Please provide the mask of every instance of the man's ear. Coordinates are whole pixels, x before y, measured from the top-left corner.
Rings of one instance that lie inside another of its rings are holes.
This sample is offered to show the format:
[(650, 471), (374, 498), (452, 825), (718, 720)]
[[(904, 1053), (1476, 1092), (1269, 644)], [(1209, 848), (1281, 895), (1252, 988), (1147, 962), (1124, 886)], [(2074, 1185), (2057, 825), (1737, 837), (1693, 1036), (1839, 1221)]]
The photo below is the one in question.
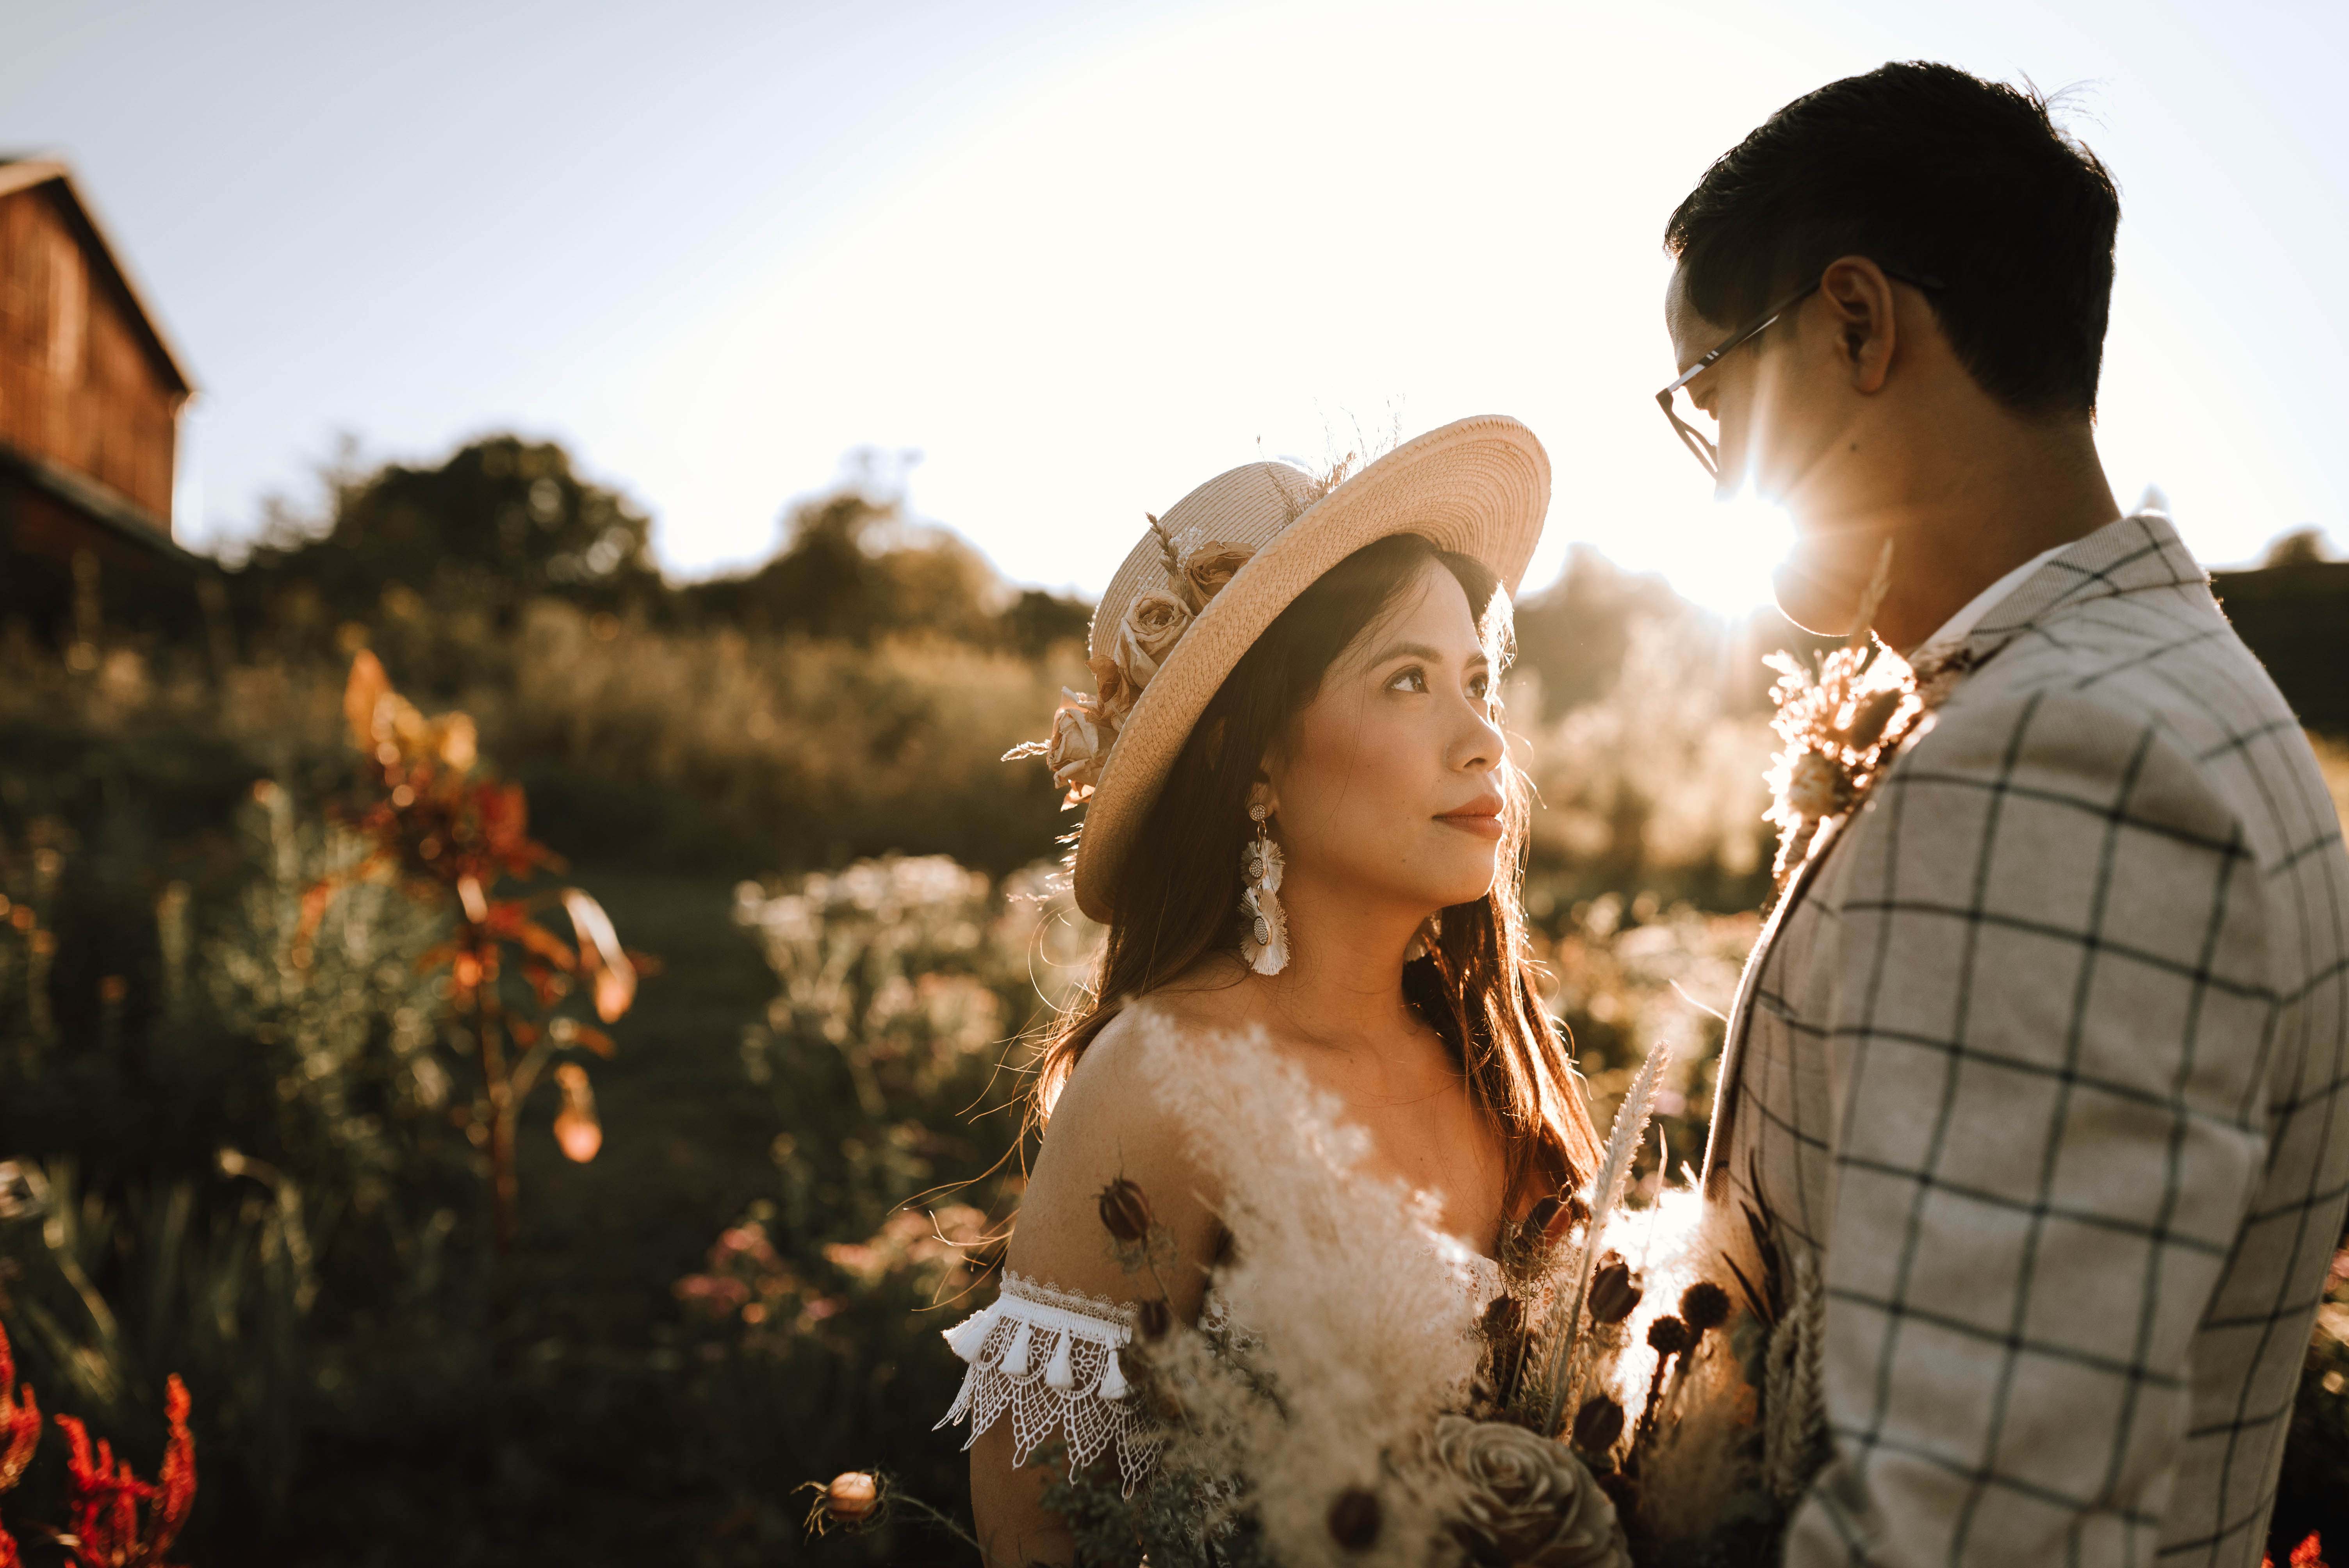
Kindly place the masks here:
[(1822, 273), (1821, 294), (1826, 304), (1838, 356), (1847, 369), (1854, 390), (1866, 394), (1879, 392), (1887, 382), (1897, 346), (1897, 304), (1891, 281), (1872, 259), (1857, 255), (1842, 257), (1828, 265)]

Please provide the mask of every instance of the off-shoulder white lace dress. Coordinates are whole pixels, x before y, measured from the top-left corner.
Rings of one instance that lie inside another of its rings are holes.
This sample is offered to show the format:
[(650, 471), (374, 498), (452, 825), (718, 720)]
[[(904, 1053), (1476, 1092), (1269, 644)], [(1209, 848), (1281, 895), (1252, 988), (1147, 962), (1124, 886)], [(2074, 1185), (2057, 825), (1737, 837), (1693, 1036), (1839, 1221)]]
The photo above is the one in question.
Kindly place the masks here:
[[(997, 1300), (944, 1333), (948, 1345), (968, 1366), (958, 1395), (937, 1429), (968, 1419), (966, 1450), (1009, 1411), (1013, 1423), (1015, 1466), (1024, 1464), (1039, 1444), (1056, 1437), (1065, 1442), (1071, 1468), (1082, 1468), (1113, 1449), (1127, 1493), (1149, 1472), (1161, 1443), (1131, 1388), (1118, 1357), (1132, 1337), (1133, 1309), (1107, 1298), (1061, 1290), (1007, 1269)], [(1498, 1264), (1455, 1243), (1444, 1252), (1464, 1292), (1479, 1309), (1502, 1291)], [(1246, 1331), (1230, 1321), (1226, 1305), (1211, 1284), (1203, 1305), (1200, 1326), (1215, 1336)]]

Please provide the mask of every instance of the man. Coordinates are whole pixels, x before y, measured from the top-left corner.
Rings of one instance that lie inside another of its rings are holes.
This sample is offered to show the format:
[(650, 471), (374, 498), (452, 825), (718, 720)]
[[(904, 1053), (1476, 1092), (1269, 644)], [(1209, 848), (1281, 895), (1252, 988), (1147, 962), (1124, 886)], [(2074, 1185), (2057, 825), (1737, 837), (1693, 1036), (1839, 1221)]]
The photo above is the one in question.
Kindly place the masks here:
[(1842, 633), (1858, 618), (1918, 665), (1933, 707), (1866, 779), (1817, 786), (1831, 806), (1748, 968), (1723, 1060), (1705, 1181), (1716, 1200), (1753, 1210), (1786, 1279), (1825, 1284), (1817, 1398), (1828, 1439), (1792, 1489), (1788, 1563), (2259, 1563), (2290, 1409), (2349, 1185), (2349, 859), (2311, 750), (2282, 696), (2218, 611), (2203, 573), (2159, 512), (2120, 515), (2091, 438), (2118, 202), (2103, 166), (2052, 124), (2044, 100), (1935, 64), (1899, 64), (1833, 84), (1784, 108), (1712, 168), (1671, 219), (1668, 325), (1685, 379), (1677, 426), (1724, 489), (1745, 483), (1791, 512), (1799, 542), (1776, 583), (1782, 606), (1806, 627)]

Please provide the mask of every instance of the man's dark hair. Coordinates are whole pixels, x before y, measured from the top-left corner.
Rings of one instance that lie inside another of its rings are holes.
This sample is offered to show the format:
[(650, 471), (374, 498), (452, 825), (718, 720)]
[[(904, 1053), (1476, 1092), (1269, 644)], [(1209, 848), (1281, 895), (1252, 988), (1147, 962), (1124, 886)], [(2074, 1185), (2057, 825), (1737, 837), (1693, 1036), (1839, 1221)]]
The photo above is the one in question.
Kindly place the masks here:
[(1816, 278), (1837, 256), (1866, 255), (1888, 271), (1939, 282), (1926, 295), (1961, 361), (1987, 393), (2009, 407), (2029, 415), (2093, 415), (2108, 315), (2119, 201), (2112, 179), (2094, 154), (2054, 125), (2045, 97), (1983, 80), (1945, 64), (1906, 61), (1836, 82), (1787, 105), (1713, 164), (1670, 218), (1665, 248), (1682, 263), (1688, 301), (1706, 319), (1734, 326)]

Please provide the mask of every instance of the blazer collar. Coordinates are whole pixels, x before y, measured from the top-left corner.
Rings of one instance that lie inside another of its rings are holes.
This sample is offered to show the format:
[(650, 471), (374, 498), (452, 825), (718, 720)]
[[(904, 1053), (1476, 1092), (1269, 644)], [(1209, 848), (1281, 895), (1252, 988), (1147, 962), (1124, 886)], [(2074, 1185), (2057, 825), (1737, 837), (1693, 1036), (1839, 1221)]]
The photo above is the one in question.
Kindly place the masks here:
[[(1962, 652), (1970, 665), (1977, 665), (2009, 643), (2076, 605), (2134, 592), (2209, 583), (2208, 574), (2185, 548), (2166, 514), (2148, 510), (2123, 518), (2081, 539), (2047, 562), (1992, 608), (1950, 655)], [(1745, 968), (1724, 1041), (1702, 1181), (1708, 1187), (1723, 1168), (1741, 1087), (1739, 1079), (1761, 975), (1774, 944), (1823, 867), (1848, 820), (1848, 813), (1827, 823), (1773, 909)]]
[(2045, 563), (1990, 610), (1959, 645), (1976, 665), (2016, 638), (2075, 606), (2124, 593), (2209, 583), (2208, 573), (2187, 550), (2168, 517), (2158, 511), (2145, 511), (2122, 518), (2077, 541)]

